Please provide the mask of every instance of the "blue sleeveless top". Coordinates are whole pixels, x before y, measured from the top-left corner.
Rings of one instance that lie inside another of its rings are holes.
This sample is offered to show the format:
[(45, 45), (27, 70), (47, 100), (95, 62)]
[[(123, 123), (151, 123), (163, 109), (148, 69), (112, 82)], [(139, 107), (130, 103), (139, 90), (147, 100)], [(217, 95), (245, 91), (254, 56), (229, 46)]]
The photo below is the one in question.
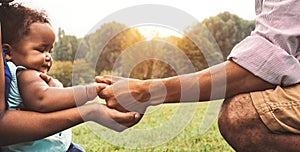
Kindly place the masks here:
[(4, 63), (4, 67), (5, 79), (5, 98), (7, 102), (9, 92), (10, 90), (10, 85), (12, 78), (12, 76), (9, 68), (7, 64), (7, 62), (5, 58), (5, 56), (3, 50), (2, 51), (3, 59)]

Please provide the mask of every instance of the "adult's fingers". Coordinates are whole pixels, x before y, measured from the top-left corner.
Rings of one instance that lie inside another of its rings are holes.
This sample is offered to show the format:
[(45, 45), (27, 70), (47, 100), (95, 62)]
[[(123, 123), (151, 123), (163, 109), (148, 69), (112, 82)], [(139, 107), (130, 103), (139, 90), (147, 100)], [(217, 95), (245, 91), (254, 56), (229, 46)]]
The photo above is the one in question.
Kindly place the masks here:
[(124, 112), (117, 112), (120, 114), (114, 115), (117, 117), (113, 118), (113, 119), (122, 126), (123, 126), (125, 127), (121, 127), (119, 128), (123, 128), (122, 131), (135, 125), (136, 124), (142, 119), (143, 115), (140, 114), (135, 112), (128, 112), (122, 113)]
[(126, 79), (125, 78), (117, 76), (103, 75), (105, 76), (96, 76), (95, 79), (96, 82), (101, 83), (112, 84), (120, 80)]
[(121, 123), (122, 125), (128, 128), (129, 128), (135, 125), (142, 119), (143, 115), (144, 114), (139, 114), (139, 118), (138, 118), (133, 121), (129, 122), (125, 122)]
[(114, 109), (109, 108), (102, 104), (102, 110), (106, 111), (107, 116), (111, 118), (112, 119), (108, 119), (105, 124), (106, 124), (107, 127), (119, 132), (120, 132), (134, 125), (140, 121), (142, 117), (139, 113), (133, 112), (121, 112)]
[(106, 75), (104, 76), (97, 76), (95, 77), (95, 81), (98, 83), (105, 83), (110, 85), (111, 83), (112, 85), (112, 76)]
[(119, 123), (127, 123), (138, 122), (142, 117), (142, 115), (136, 112), (120, 112), (116, 110), (115, 109), (116, 113), (113, 118), (113, 119)]

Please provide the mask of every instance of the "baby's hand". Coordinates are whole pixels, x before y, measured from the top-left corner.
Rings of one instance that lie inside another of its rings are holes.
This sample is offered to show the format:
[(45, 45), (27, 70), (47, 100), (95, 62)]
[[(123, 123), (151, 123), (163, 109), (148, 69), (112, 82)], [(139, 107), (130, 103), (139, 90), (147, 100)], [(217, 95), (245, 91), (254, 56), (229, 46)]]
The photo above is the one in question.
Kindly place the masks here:
[(50, 87), (63, 87), (63, 84), (58, 80), (52, 77), (47, 75), (48, 74), (41, 73), (40, 76)]

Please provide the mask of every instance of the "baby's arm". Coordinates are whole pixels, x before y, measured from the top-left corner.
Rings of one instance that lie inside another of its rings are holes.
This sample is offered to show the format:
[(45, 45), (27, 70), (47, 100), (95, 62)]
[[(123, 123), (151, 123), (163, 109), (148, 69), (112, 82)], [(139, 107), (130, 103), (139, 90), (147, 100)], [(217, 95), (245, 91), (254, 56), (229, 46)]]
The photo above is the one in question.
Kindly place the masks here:
[(40, 77), (40, 73), (34, 70), (25, 70), (18, 73), (17, 77), (18, 81), (18, 85), (21, 96), (23, 100), (24, 109), (28, 110), (42, 112), (50, 112), (69, 108), (84, 104), (88, 101), (94, 99), (97, 95), (96, 91), (98, 84), (93, 84), (85, 86), (68, 87), (64, 88), (55, 87), (51, 87)]

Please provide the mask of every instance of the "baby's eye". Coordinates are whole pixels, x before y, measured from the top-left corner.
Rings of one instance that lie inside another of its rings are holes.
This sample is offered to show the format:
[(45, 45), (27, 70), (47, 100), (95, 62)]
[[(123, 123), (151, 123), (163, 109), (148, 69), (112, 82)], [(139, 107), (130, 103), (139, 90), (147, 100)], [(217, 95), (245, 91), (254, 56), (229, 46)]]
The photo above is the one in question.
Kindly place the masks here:
[(44, 52), (44, 48), (37, 48), (36, 50), (40, 52)]

